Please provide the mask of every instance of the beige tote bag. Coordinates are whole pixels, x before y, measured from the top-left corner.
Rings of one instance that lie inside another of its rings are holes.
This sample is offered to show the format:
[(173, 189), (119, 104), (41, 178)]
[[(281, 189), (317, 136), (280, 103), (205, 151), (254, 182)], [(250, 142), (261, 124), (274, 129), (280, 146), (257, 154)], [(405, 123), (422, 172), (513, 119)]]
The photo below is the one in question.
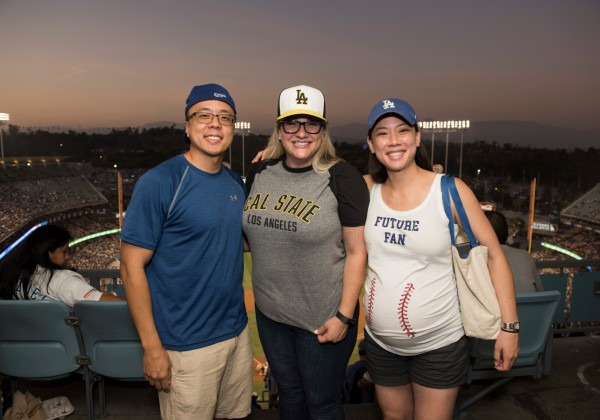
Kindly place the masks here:
[[(456, 278), (462, 323), (467, 336), (477, 338), (489, 340), (496, 339), (501, 327), (501, 316), (499, 306), (487, 264), (488, 256), (488, 249), (476, 241), (455, 184), (454, 176), (444, 175), (441, 183), (444, 208), (449, 220), (449, 224), (452, 246), (452, 252), (454, 272)], [(469, 242), (456, 245), (454, 235), (454, 225), (449, 196), (451, 196)]]

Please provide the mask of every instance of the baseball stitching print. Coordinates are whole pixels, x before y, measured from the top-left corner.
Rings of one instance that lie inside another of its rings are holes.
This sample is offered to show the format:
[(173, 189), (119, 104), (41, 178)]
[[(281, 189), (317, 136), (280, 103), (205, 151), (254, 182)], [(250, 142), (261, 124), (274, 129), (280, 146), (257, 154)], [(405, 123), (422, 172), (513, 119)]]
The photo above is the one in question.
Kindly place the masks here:
[(371, 328), (372, 326), (371, 322), (372, 318), (372, 314), (374, 302), (375, 287), (376, 281), (376, 276), (373, 276), (370, 280), (370, 284), (368, 296), (367, 310), (366, 317), (366, 321), (369, 325)]
[(401, 296), (399, 303), (398, 310), (399, 319), (401, 327), (409, 338), (414, 338), (416, 335), (412, 329), (408, 320), (407, 311), (411, 296), (415, 288), (413, 283), (408, 283), (404, 291)]

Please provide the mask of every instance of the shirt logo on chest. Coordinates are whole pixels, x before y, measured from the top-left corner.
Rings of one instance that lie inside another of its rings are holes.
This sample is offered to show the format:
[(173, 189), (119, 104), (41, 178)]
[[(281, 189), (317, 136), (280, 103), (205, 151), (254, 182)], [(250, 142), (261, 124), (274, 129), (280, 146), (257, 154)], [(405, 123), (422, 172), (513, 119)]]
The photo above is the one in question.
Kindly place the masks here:
[(320, 210), (320, 206), (313, 201), (293, 195), (284, 194), (280, 195), (274, 203), (270, 201), (270, 194), (265, 194), (257, 193), (257, 194), (249, 196), (245, 203), (244, 212), (260, 210), (271, 210), (293, 216), (301, 220), (306, 223), (310, 223), (312, 217)]

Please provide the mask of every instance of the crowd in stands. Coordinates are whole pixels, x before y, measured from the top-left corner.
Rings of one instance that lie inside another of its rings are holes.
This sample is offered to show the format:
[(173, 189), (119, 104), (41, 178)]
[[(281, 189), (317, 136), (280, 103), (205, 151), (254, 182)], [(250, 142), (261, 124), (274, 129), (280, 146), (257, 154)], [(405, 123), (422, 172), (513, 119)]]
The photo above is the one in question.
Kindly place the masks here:
[(598, 225), (600, 225), (600, 184), (597, 184), (595, 187), (582, 196), (561, 212), (561, 216), (574, 219), (575, 220), (579, 219), (588, 222)]
[[(558, 231), (549, 235), (540, 236), (534, 235), (531, 255), (535, 261), (566, 261), (573, 260), (573, 257), (555, 250), (539, 245), (540, 242), (553, 245), (567, 250), (577, 255), (586, 260), (596, 260), (600, 259), (600, 247), (597, 246), (600, 242), (600, 231), (596, 229), (592, 229), (570, 225), (562, 224), (558, 227)], [(507, 244), (525, 249), (527, 249), (526, 228), (516, 226), (514, 223), (509, 222), (509, 232)], [(540, 274), (553, 273), (557, 273), (561, 269), (553, 269), (545, 268), (540, 270)], [(566, 269), (567, 272), (576, 271), (576, 269)]]
[[(578, 227), (571, 227), (545, 239), (544, 242), (566, 249), (578, 255), (584, 259), (589, 259), (596, 260), (600, 259), (600, 247), (597, 246), (600, 242), (600, 233), (591, 230)], [(531, 254), (536, 261), (557, 260), (572, 260), (573, 258), (567, 255), (554, 250), (542, 247)], [(553, 269), (544, 269), (540, 271), (541, 274), (553, 272)]]
[(65, 176), (50, 178), (12, 181), (0, 183), (0, 195), (2, 199), (0, 203), (0, 238), (4, 238), (29, 221), (43, 215), (80, 207), (105, 204), (107, 200), (95, 189), (89, 183), (83, 176)]
[[(32, 221), (53, 213), (68, 213), (68, 210), (95, 207), (108, 204), (116, 213), (118, 208), (117, 197), (117, 176), (114, 170), (92, 167), (88, 164), (72, 163), (63, 163), (59, 166), (55, 165), (42, 166), (38, 164), (31, 166), (21, 164), (19, 167), (9, 166), (4, 166), (0, 168), (0, 236), (0, 240), (4, 240), (24, 226)], [(123, 175), (123, 190), (125, 199), (129, 197), (136, 179), (144, 170), (127, 170)]]
[[(117, 233), (85, 241), (71, 248), (71, 254), (70, 265), (77, 269), (103, 269), (108, 267), (119, 257), (119, 250), (120, 242)], [(118, 220), (108, 218), (96, 215), (87, 215), (71, 219), (66, 222), (74, 238), (79, 238), (92, 233), (118, 228)]]

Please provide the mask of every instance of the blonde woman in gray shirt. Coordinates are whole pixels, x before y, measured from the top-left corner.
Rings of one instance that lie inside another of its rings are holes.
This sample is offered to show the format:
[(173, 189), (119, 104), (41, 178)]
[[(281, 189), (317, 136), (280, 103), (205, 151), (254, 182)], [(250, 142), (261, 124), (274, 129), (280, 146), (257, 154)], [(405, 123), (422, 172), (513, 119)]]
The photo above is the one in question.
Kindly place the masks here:
[(317, 89), (302, 85), (283, 90), (279, 96), (277, 120), (265, 154), (266, 160), (253, 166), (246, 179), (249, 195), (244, 209), (243, 228), (249, 243), (253, 265), (252, 275), (258, 329), (264, 351), (279, 388), (281, 419), (343, 419), (344, 413), (341, 398), (346, 367), (356, 341), (358, 310), (357, 304), (366, 266), (366, 253), (363, 234), (369, 196), (365, 182), (356, 169), (337, 158), (327, 128), (324, 95)]

